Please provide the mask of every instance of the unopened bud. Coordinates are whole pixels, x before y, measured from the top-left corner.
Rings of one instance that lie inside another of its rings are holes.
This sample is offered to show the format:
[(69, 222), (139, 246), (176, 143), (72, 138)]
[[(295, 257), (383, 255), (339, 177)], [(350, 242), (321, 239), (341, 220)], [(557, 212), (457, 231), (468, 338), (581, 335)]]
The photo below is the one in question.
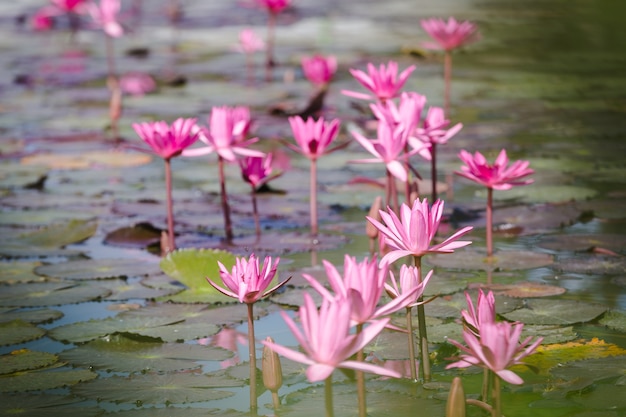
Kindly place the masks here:
[[(379, 195), (374, 201), (370, 209), (368, 215), (372, 218), (380, 221), (382, 220), (379, 212), (382, 206), (382, 199)], [(366, 224), (366, 232), (367, 236), (371, 239), (375, 239), (378, 235), (378, 230), (369, 220)]]
[[(277, 392), (282, 385), (282, 369), (279, 355), (267, 346), (264, 346), (262, 357), (262, 367), (263, 383), (267, 389), (273, 392)], [(266, 339), (267, 342), (275, 342), (269, 335)]]
[(452, 382), (446, 405), (446, 417), (466, 417), (466, 400), (462, 382), (460, 377), (455, 377)]

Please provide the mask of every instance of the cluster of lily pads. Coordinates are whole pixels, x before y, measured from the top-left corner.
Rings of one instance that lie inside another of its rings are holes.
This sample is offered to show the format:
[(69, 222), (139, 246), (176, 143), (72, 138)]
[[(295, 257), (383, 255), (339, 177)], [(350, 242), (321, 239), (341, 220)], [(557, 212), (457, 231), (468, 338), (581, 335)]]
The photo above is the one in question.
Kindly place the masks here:
[[(255, 317), (278, 311), (302, 349), (294, 349), (268, 339), (264, 341), (263, 383), (273, 393), (275, 414), (293, 415), (308, 411), (317, 398), (307, 387), (278, 398), (283, 384), (302, 387), (325, 379), (326, 414), (334, 413), (331, 376), (349, 381), (354, 375), (334, 372), (335, 368), (355, 370), (358, 415), (384, 413), (393, 399), (409, 404), (405, 414), (418, 407), (442, 416), (444, 401), (423, 401), (414, 388), (433, 389), (431, 365), (465, 368), (472, 364), (485, 368), (480, 400), (465, 398), (455, 380), (448, 401), (447, 416), (463, 415), (466, 404), (478, 405), (498, 417), (502, 412), (500, 380), (520, 384), (518, 363), (535, 349), (543, 353), (525, 358), (543, 374), (571, 348), (579, 355), (597, 359), (584, 383), (577, 381), (576, 362), (550, 373), (556, 379), (546, 398), (558, 398), (602, 380), (621, 377), (617, 364), (624, 351), (604, 342), (561, 344), (577, 337), (568, 323), (594, 320), (606, 311), (606, 307), (575, 302), (566, 306), (535, 300), (517, 303), (503, 295), (521, 298), (563, 289), (557, 287), (492, 284), (489, 288), (499, 294), (479, 292), (476, 308), (468, 294), (450, 304), (468, 303), (466, 309), (452, 311), (442, 296), (424, 304), (424, 297), (457, 293), (459, 281), (431, 271), (423, 276), (422, 265), (447, 267), (457, 261), (461, 271), (477, 263), (488, 273), (489, 283), (510, 256), (522, 264), (548, 265), (552, 256), (509, 251), (493, 252), (492, 191), (528, 184), (528, 161), (509, 163), (504, 149), (491, 165), (481, 153), (460, 152), (464, 164), (457, 173), (487, 187), (486, 250), (451, 253), (471, 242), (457, 240), (473, 229), (466, 225), (444, 240), (440, 236), (445, 204), (437, 198), (436, 149), (461, 130), (460, 124), (447, 130), (448, 97), (444, 108), (432, 107), (422, 121), (425, 96), (400, 92), (413, 69), (399, 70), (392, 60), (386, 65), (369, 64), (367, 73), (353, 68), (350, 73), (371, 93), (345, 92), (374, 102), (364, 112), (364, 124), (350, 126), (352, 137), (374, 157), (353, 162), (384, 163), (387, 175), (383, 181), (359, 179), (384, 192), (386, 210), (378, 200), (355, 227), (369, 230), (371, 256), (360, 262), (346, 254), (342, 269), (325, 259), (323, 272), (314, 265), (302, 277), (285, 278), (268, 290), (278, 272), (278, 258), (270, 252), (261, 266), (256, 254), (236, 258), (235, 252), (257, 252), (263, 233), (256, 200), (276, 175), (273, 165), (282, 153), (268, 154), (247, 146), (258, 142), (249, 138), (254, 119), (247, 107), (213, 107), (207, 128), (191, 118), (133, 124), (134, 130), (166, 164), (166, 231), (145, 226), (150, 237), (137, 245), (156, 242), (165, 257), (157, 264), (153, 256), (140, 259), (86, 259), (55, 263), (26, 262), (5, 271), (7, 285), (0, 297), (3, 321), (2, 345), (10, 346), (46, 336), (54, 340), (79, 345), (56, 354), (19, 349), (2, 356), (3, 393), (44, 390), (69, 385), (74, 398), (44, 398), (39, 405), (32, 396), (2, 395), (5, 409), (48, 408), (96, 416), (103, 410), (91, 405), (65, 405), (83, 398), (141, 405), (171, 405), (218, 400), (233, 394), (218, 388), (246, 386), (250, 394), (250, 410), (257, 414), (257, 382)], [(309, 207), (299, 215), (309, 218), (310, 231), (291, 236), (293, 243), (314, 253), (345, 241), (330, 230), (332, 222), (318, 224), (317, 164), (322, 155), (351, 146), (348, 140), (330, 147), (340, 133), (340, 119), (325, 120), (324, 96), (337, 69), (335, 58), (318, 56), (302, 61), (303, 73), (317, 88), (305, 111), (289, 114), (289, 122), (296, 144), (279, 139), (310, 160)], [(198, 216), (224, 216), (217, 246), (225, 250), (198, 250), (191, 234), (174, 223), (172, 164), (173, 157), (213, 154), (218, 154), (219, 206), (212, 214), (192, 206)], [(90, 217), (23, 233), (15, 230), (1, 251), (4, 257), (79, 257), (81, 242), (96, 234), (97, 225)], [(90, 300), (127, 300), (136, 298), (160, 300), (143, 306), (130, 303), (118, 305), (124, 311), (88, 321), (58, 326), (46, 331), (36, 325), (59, 318), (57, 310), (15, 310), (26, 307), (43, 307), (79, 303), (94, 307)], [(251, 187), (252, 211), (238, 216), (254, 218), (254, 240), (248, 240), (247, 229), (231, 219), (231, 197), (242, 207), (246, 200), (226, 194), (225, 164), (238, 162), (243, 177)], [(423, 28), (435, 38), (454, 43), (437, 46), (446, 51), (446, 80), (449, 81), (449, 52), (476, 37), (473, 25), (452, 19), (427, 21)], [(432, 162), (431, 203), (421, 197), (425, 183), (410, 161), (418, 153)], [(350, 404), (354, 384), (335, 384), (335, 396)], [(466, 343), (452, 342), (463, 354), (443, 349), (429, 353), (429, 345), (462, 338)], [(249, 374), (239, 364), (237, 343), (248, 343)], [(291, 4), (261, 0), (272, 18)], [(419, 359), (415, 359), (412, 308), (417, 306)], [(383, 377), (369, 380), (368, 388), (375, 392), (365, 402), (365, 370)], [(214, 289), (247, 305), (247, 311), (230, 304)], [(130, 241), (112, 232), (105, 237), (110, 244)], [(204, 371), (206, 362), (220, 362), (225, 369)], [(277, 305), (300, 306), (298, 318)], [(235, 326), (247, 319), (247, 339)], [(446, 320), (434, 325), (427, 324), (427, 316)], [(566, 316), (566, 309), (578, 310), (574, 321)], [(138, 210), (118, 203), (117, 212)], [(400, 205), (398, 188), (405, 190), (405, 202)], [(207, 145), (203, 149), (192, 146), (198, 139)], [(405, 310), (404, 323), (394, 313)], [(441, 379), (455, 375), (441, 369)], [(266, 68), (275, 65), (269, 53)], [(297, 361), (309, 366), (304, 374)], [(184, 249), (176, 249), (177, 234)], [(97, 286), (80, 284), (97, 279)], [(397, 263), (408, 255), (410, 264)], [(78, 369), (64, 369), (66, 362)], [(269, 295), (273, 303), (260, 300)], [(604, 317), (607, 322), (620, 315)], [(279, 360), (271, 351), (285, 356)], [(526, 333), (518, 345), (523, 327)]]

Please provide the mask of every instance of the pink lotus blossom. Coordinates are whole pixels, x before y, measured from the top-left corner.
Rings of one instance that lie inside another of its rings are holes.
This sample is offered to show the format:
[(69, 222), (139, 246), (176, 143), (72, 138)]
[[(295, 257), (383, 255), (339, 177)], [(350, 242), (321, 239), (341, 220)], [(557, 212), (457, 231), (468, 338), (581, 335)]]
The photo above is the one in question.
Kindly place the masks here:
[(261, 7), (267, 9), (271, 13), (275, 14), (279, 13), (285, 9), (291, 4), (291, 0), (256, 0), (256, 3)]
[(246, 107), (224, 107), (213, 107), (210, 118), (210, 127), (208, 131), (206, 128), (199, 128), (199, 139), (208, 146), (207, 147), (186, 150), (183, 154), (185, 156), (197, 156), (209, 154), (215, 152), (226, 161), (233, 162), (237, 159), (236, 154), (247, 156), (263, 156), (264, 154), (259, 151), (248, 149), (247, 146), (259, 140), (257, 138), (246, 140), (245, 135), (250, 126), (249, 111)]
[(473, 331), (466, 329), (462, 333), (467, 346), (448, 338), (450, 343), (459, 348), (464, 354), (460, 355), (459, 360), (448, 365), (445, 369), (456, 368), (465, 368), (474, 365), (490, 370), (506, 382), (517, 385), (522, 384), (523, 380), (515, 373), (507, 369), (512, 366), (525, 363), (521, 360), (535, 351), (544, 338), (539, 338), (529, 345), (533, 336), (530, 336), (520, 343), (520, 338), (524, 323), (494, 322), (485, 321), (480, 323), (480, 333), (478, 337)]
[(156, 89), (156, 84), (153, 78), (148, 74), (140, 72), (130, 72), (123, 75), (120, 79), (120, 87), (123, 92), (138, 97), (140, 97)]
[(54, 25), (54, 21), (53, 17), (59, 14), (59, 11), (53, 6), (44, 6), (37, 10), (31, 18), (31, 23), (34, 30), (39, 31), (46, 31), (51, 29)]
[(417, 127), (415, 131), (415, 135), (426, 147), (420, 148), (419, 154), (427, 160), (432, 160), (432, 155), (431, 150), (433, 145), (445, 144), (451, 138), (459, 132), (463, 126), (461, 122), (448, 129), (447, 128), (451, 121), (445, 119), (444, 110), (440, 107), (430, 107), (423, 123), (423, 127)]
[(255, 189), (264, 184), (271, 179), (275, 178), (279, 175), (272, 175), (273, 168), (272, 165), (272, 154), (268, 154), (266, 157), (251, 156), (245, 157), (239, 160), (240, 167), (242, 172), (242, 178)]
[(329, 83), (337, 70), (337, 59), (333, 56), (329, 56), (325, 57), (319, 54), (311, 57), (304, 57), (301, 59), (301, 63), (304, 75), (313, 85), (323, 85)]
[(405, 256), (411, 255), (415, 257), (420, 257), (429, 253), (451, 253), (456, 249), (469, 245), (472, 241), (461, 241), (457, 239), (471, 231), (472, 226), (464, 227), (440, 243), (432, 246), (430, 245), (437, 231), (443, 212), (444, 204), (443, 200), (437, 200), (430, 209), (427, 198), (420, 202), (417, 198), (411, 207), (403, 203), (400, 208), (400, 219), (390, 208), (386, 211), (381, 210), (380, 213), (383, 223), (373, 218), (366, 216), (369, 221), (385, 236), (385, 241), (391, 250), (381, 259), (381, 263), (391, 263)]
[(106, 34), (112, 37), (119, 37), (123, 35), (124, 31), (122, 27), (117, 20), (117, 16), (120, 10), (120, 0), (100, 0), (100, 6), (94, 2), (88, 4), (88, 10), (97, 26), (101, 27)]
[(265, 50), (265, 44), (263, 40), (259, 37), (256, 34), (252, 29), (246, 28), (239, 33), (239, 43), (236, 47), (237, 50), (244, 53), (249, 54), (259, 51)]
[(499, 190), (507, 190), (515, 186), (527, 185), (532, 183), (533, 179), (522, 179), (525, 177), (534, 173), (534, 170), (528, 168), (530, 161), (522, 160), (515, 161), (512, 165), (508, 166), (509, 160), (505, 149), (502, 149), (498, 156), (493, 164), (489, 164), (484, 156), (479, 152), (475, 152), (473, 155), (463, 149), (459, 154), (459, 158), (466, 164), (462, 166), (460, 171), (455, 171), (455, 173), (492, 189)]
[(488, 322), (493, 324), (496, 320), (495, 301), (494, 293), (490, 290), (486, 296), (481, 288), (478, 295), (476, 309), (473, 304), (471, 297), (467, 292), (465, 293), (468, 309), (461, 311), (464, 327), (475, 335), (479, 337), (481, 325)]
[(278, 264), (281, 259), (277, 258), (275, 263), (272, 267), (272, 258), (268, 256), (264, 261), (263, 268), (259, 269), (259, 259), (252, 253), (247, 261), (245, 258), (237, 258), (236, 263), (232, 268), (231, 272), (218, 260), (218, 264), (222, 281), (226, 288), (221, 287), (212, 280), (207, 277), (207, 281), (216, 289), (224, 295), (237, 299), (242, 303), (251, 304), (269, 295), (277, 290), (288, 282), (290, 278), (286, 279), (275, 286), (268, 290), (267, 289), (276, 274)]
[(399, 284), (391, 270), (390, 272), (391, 284), (385, 283), (386, 292), (390, 297), (394, 299), (410, 292), (414, 294), (412, 297), (412, 302), (406, 307), (412, 307), (417, 305), (417, 301), (422, 295), (433, 273), (432, 269), (420, 283), (419, 281), (419, 269), (413, 266), (402, 265), (400, 271), (400, 279)]
[(283, 310), (280, 313), (304, 352), (294, 350), (275, 343), (265, 341), (261, 342), (277, 353), (297, 362), (307, 365), (306, 376), (310, 382), (316, 382), (324, 380), (329, 377), (336, 368), (347, 368), (397, 378), (401, 376), (398, 372), (360, 361), (347, 360), (353, 355), (359, 351), (378, 335), (388, 323), (389, 319), (383, 319), (372, 322), (357, 334), (350, 332), (350, 321), (351, 311), (355, 308), (348, 299), (323, 299), (319, 312), (310, 295), (304, 293), (304, 303), (299, 309), (302, 331)]
[(65, 12), (83, 12), (83, 6), (87, 4), (87, 0), (50, 0), (54, 5), (60, 9)]
[(327, 122), (322, 118), (316, 120), (309, 118), (305, 121), (299, 116), (295, 116), (288, 119), (294, 135), (294, 138), (298, 146), (287, 143), (290, 148), (300, 153), (311, 160), (316, 160), (323, 154), (332, 152), (337, 149), (328, 149), (328, 147), (338, 134), (340, 125), (339, 119), (335, 119)]
[(180, 154), (186, 148), (194, 143), (198, 138), (198, 133), (194, 131), (196, 120), (195, 118), (178, 118), (170, 126), (164, 121), (135, 123), (131, 125), (140, 138), (150, 146), (155, 153), (164, 159), (168, 160)]
[(377, 307), (385, 287), (385, 281), (389, 270), (387, 264), (382, 263), (379, 267), (375, 258), (370, 261), (367, 257), (359, 264), (353, 256), (345, 255), (344, 262), (343, 277), (331, 263), (325, 260), (323, 262), (330, 286), (336, 295), (332, 294), (312, 276), (305, 274), (303, 276), (315, 290), (319, 292), (326, 300), (336, 297), (343, 299), (349, 299), (352, 306), (351, 317), (353, 324), (362, 324), (372, 320), (380, 318), (406, 307), (415, 299), (415, 293), (420, 289), (416, 286), (381, 307)]
[(435, 42), (423, 42), (422, 45), (428, 49), (432, 49), (449, 51), (478, 40), (480, 36), (477, 30), (477, 26), (469, 21), (457, 21), (454, 17), (450, 17), (447, 22), (445, 20), (436, 18), (427, 19), (423, 19), (420, 23), (422, 27)]
[(371, 63), (367, 64), (368, 73), (354, 69), (350, 69), (350, 72), (356, 79), (360, 83), (374, 95), (372, 95), (346, 90), (342, 90), (342, 94), (355, 98), (369, 100), (375, 100), (384, 101), (398, 96), (401, 90), (411, 73), (416, 69), (413, 64), (398, 75), (398, 67), (397, 63), (393, 61), (389, 61), (388, 65), (381, 64), (378, 69)]

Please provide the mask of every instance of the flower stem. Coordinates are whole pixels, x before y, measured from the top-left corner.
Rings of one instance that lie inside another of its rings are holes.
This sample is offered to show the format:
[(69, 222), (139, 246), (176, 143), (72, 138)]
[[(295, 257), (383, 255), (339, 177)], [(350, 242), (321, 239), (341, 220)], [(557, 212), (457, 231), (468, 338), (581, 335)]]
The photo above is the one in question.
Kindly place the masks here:
[(332, 382), (332, 374), (325, 379), (325, 417), (334, 417), (333, 406), (332, 383)]
[(387, 170), (387, 206), (393, 207), (394, 212), (398, 214), (399, 208), (399, 204), (396, 184), (394, 176)]
[(318, 223), (317, 200), (317, 167), (315, 159), (311, 159), (310, 176), (310, 215), (311, 233), (312, 237), (317, 237), (318, 233)]
[[(428, 343), (425, 316), (424, 305), (420, 303), (417, 307), (420, 352), (421, 356), (420, 365), (420, 372), (424, 381), (428, 383), (431, 379), (430, 360), (428, 349)], [(418, 284), (422, 283), (421, 256), (414, 256), (414, 264), (418, 271)], [(420, 296), (417, 301), (419, 303), (423, 301), (423, 296)]]
[(266, 81), (271, 83), (272, 79), (272, 68), (274, 64), (273, 53), (274, 43), (274, 39), (275, 17), (276, 19), (275, 13), (269, 12), (268, 19), (268, 28), (266, 46)]
[(446, 51), (444, 58), (444, 100), (444, 110), (445, 114), (448, 114), (450, 103), (451, 78), (452, 66), (452, 57), (450, 51)]
[(493, 188), (488, 187), (486, 215), (486, 234), (487, 256), (490, 257), (493, 255), (493, 243), (492, 239), (493, 227)]
[(410, 360), (409, 361), (411, 380), (416, 381), (417, 379), (415, 363), (416, 361), (415, 356), (414, 337), (413, 333), (412, 316), (412, 307), (406, 307), (406, 319), (408, 334), (408, 347)]
[(248, 313), (248, 346), (249, 352), (250, 374), (250, 380), (249, 384), (250, 388), (250, 409), (252, 414), (256, 415), (257, 406), (256, 383), (256, 356), (255, 341), (254, 328), (253, 303), (247, 303)]
[[(367, 417), (366, 408), (366, 396), (364, 375), (363, 371), (359, 370), (355, 371), (357, 387), (358, 405), (359, 417)], [(357, 353), (356, 358), (357, 362), (364, 362), (364, 352), (361, 348)], [(363, 324), (361, 323), (356, 325), (356, 333), (357, 335), (361, 333), (363, 328)]]
[(436, 143), (432, 141), (431, 146), (431, 166), (432, 196), (432, 202), (434, 203), (437, 199), (437, 179), (436, 156)]
[(224, 169), (224, 161), (222, 157), (218, 156), (219, 179), (220, 183), (221, 202), (224, 219), (225, 235), (226, 241), (230, 243), (233, 239), (233, 235), (232, 226), (230, 215), (230, 209), (227, 196), (226, 189)]
[(261, 233), (260, 222), (258, 211), (257, 200), (256, 195), (256, 191), (254, 186), (252, 186), (251, 193), (252, 204), (254, 221), (255, 221), (255, 230), (257, 238), (260, 237)]
[(494, 410), (492, 416), (495, 417), (502, 417), (501, 400), (501, 378), (494, 374), (493, 383), (493, 390), (492, 399), (494, 403), (493, 408)]
[(171, 162), (170, 158), (165, 158), (165, 171), (166, 193), (167, 226), (168, 228), (168, 238), (167, 251), (170, 252), (176, 249), (175, 243), (174, 228), (173, 206), (172, 187), (172, 183)]

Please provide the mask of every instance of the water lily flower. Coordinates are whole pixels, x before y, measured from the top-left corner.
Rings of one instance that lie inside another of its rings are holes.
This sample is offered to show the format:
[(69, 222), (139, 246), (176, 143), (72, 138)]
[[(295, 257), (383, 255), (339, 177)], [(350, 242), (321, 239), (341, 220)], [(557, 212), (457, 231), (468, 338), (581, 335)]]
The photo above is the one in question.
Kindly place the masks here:
[(323, 261), (328, 281), (335, 294), (331, 293), (313, 277), (307, 274), (302, 274), (308, 283), (326, 299), (331, 299), (337, 297), (350, 299), (353, 306), (351, 317), (353, 325), (363, 324), (369, 321), (383, 317), (408, 306), (415, 300), (415, 295), (421, 287), (416, 286), (401, 293), (390, 302), (378, 308), (381, 295), (385, 289), (385, 281), (389, 271), (387, 264), (383, 263), (379, 266), (375, 257), (371, 259), (366, 258), (361, 262), (357, 262), (355, 258), (346, 254), (344, 258), (343, 276), (329, 261)]
[(321, 86), (329, 83), (337, 70), (337, 59), (332, 55), (327, 57), (317, 54), (311, 57), (306, 56), (301, 59), (302, 70), (306, 78), (313, 84), (317, 86)]
[(348, 144), (340, 145), (330, 149), (329, 146), (339, 133), (340, 122), (338, 118), (327, 123), (322, 117), (317, 120), (309, 118), (305, 121), (299, 116), (295, 116), (288, 119), (292, 129), (297, 146), (287, 142), (287, 146), (306, 157), (310, 160), (310, 215), (311, 233), (313, 237), (317, 236), (318, 232), (317, 201), (317, 166), (316, 161), (320, 156), (334, 151), (343, 147)]
[(281, 175), (283, 173), (272, 174), (273, 169), (272, 164), (272, 155), (271, 153), (264, 157), (257, 157), (255, 156), (242, 158), (239, 162), (244, 181), (250, 184), (253, 209), (253, 214), (255, 222), (255, 227), (257, 236), (260, 236), (261, 231), (256, 198), (256, 191), (258, 187)]
[(101, 27), (106, 34), (115, 38), (122, 36), (124, 31), (117, 19), (117, 16), (120, 10), (120, 0), (100, 0), (100, 5), (94, 2), (88, 3), (88, 10), (97, 26)]
[(481, 325), (483, 323), (493, 323), (496, 321), (495, 302), (495, 298), (493, 292), (490, 290), (486, 296), (480, 288), (475, 308), (470, 296), (467, 292), (465, 293), (468, 309), (461, 311), (464, 327), (475, 335), (479, 337)]
[(302, 330), (300, 330), (291, 317), (282, 310), (280, 313), (304, 352), (294, 350), (275, 343), (266, 341), (262, 343), (281, 355), (298, 362), (308, 365), (306, 372), (307, 379), (311, 382), (316, 382), (327, 379), (337, 367), (373, 373), (384, 376), (395, 377), (401, 377), (398, 372), (374, 365), (348, 359), (365, 346), (378, 335), (389, 322), (389, 318), (378, 320), (371, 322), (358, 334), (351, 333), (351, 312), (354, 308), (349, 299), (339, 298), (324, 298), (319, 311), (310, 295), (305, 293), (303, 305), (299, 309)]
[(486, 228), (486, 235), (487, 255), (490, 257), (493, 253), (493, 241), (492, 237), (493, 223), (493, 190), (508, 190), (515, 186), (527, 185), (532, 183), (533, 179), (524, 179), (535, 172), (529, 168), (529, 161), (523, 160), (518, 160), (509, 166), (509, 160), (505, 149), (502, 149), (493, 164), (489, 164), (484, 156), (479, 152), (475, 152), (473, 155), (463, 149), (459, 154), (459, 157), (464, 164), (459, 171), (455, 171), (455, 173), (487, 187)]
[(265, 49), (265, 43), (251, 28), (247, 28), (242, 30), (239, 34), (239, 43), (236, 47), (237, 50), (246, 54), (251, 54), (258, 51)]
[(259, 267), (259, 260), (255, 254), (251, 254), (248, 260), (244, 258), (237, 258), (236, 263), (230, 271), (218, 260), (219, 271), (222, 281), (226, 288), (218, 285), (212, 279), (207, 277), (207, 281), (215, 288), (224, 295), (237, 299), (242, 303), (251, 304), (269, 295), (277, 290), (287, 283), (289, 279), (284, 280), (277, 285), (268, 290), (267, 288), (274, 278), (276, 274), (280, 258), (276, 258), (274, 265), (271, 257), (266, 257), (262, 268)]
[(384, 101), (395, 97), (399, 95), (400, 91), (416, 67), (412, 65), (404, 70), (398, 75), (398, 64), (394, 61), (389, 61), (387, 65), (381, 64), (378, 69), (371, 63), (368, 63), (367, 67), (368, 73), (354, 69), (349, 70), (356, 80), (372, 93), (373, 95), (347, 90), (342, 90), (342, 94), (359, 99)]
[(58, 9), (53, 6), (44, 6), (37, 10), (32, 16), (30, 21), (34, 30), (37, 31), (47, 31), (53, 28), (54, 24), (54, 16), (58, 15), (59, 13)]
[(148, 74), (141, 72), (129, 72), (120, 77), (120, 87), (123, 92), (137, 97), (141, 97), (147, 93), (150, 93), (156, 89), (156, 84), (153, 78)]
[(256, 0), (256, 3), (261, 7), (267, 9), (270, 13), (274, 13), (274, 14), (282, 12), (285, 9), (291, 4), (291, 0)]
[(87, 5), (87, 0), (50, 0), (54, 5), (65, 12), (83, 12), (83, 6)]
[(405, 256), (411, 255), (415, 257), (421, 257), (429, 253), (452, 253), (456, 249), (469, 245), (472, 241), (462, 241), (458, 239), (472, 230), (471, 226), (465, 227), (456, 232), (442, 242), (431, 246), (432, 241), (437, 231), (443, 212), (444, 204), (443, 200), (437, 200), (430, 209), (427, 198), (420, 202), (417, 198), (411, 207), (403, 203), (400, 209), (400, 218), (390, 208), (386, 211), (381, 210), (380, 214), (383, 221), (382, 223), (371, 217), (365, 216), (386, 237), (385, 242), (392, 250), (381, 259), (381, 263), (391, 263)]
[(193, 144), (198, 138), (198, 133), (193, 130), (197, 120), (193, 118), (179, 118), (169, 125), (164, 121), (153, 122), (135, 123), (132, 126), (135, 131), (141, 139), (149, 145), (154, 153), (164, 159), (165, 164), (167, 217), (168, 231), (166, 251), (173, 251), (175, 247), (173, 206), (171, 168), (171, 158), (180, 155), (184, 149)]
[(457, 21), (454, 17), (450, 17), (448, 21), (436, 18), (424, 19), (419, 22), (421, 26), (433, 40), (435, 42), (425, 42), (421, 44), (428, 49), (435, 49), (449, 51), (476, 41), (480, 39), (477, 26), (473, 23), (468, 21)]
[(419, 278), (418, 272), (418, 268), (412, 266), (402, 265), (399, 274), (399, 283), (392, 271), (389, 272), (391, 278), (390, 283), (385, 283), (385, 289), (387, 294), (393, 299), (397, 298), (408, 293), (412, 293), (413, 301), (406, 307), (412, 307), (417, 305), (417, 301), (422, 295), (433, 274), (432, 269), (423, 280)]
[(532, 335), (520, 342), (520, 338), (524, 323), (496, 322), (487, 322), (480, 323), (480, 336), (475, 335), (473, 331), (466, 329), (462, 333), (467, 346), (465, 346), (455, 340), (447, 339), (451, 343), (465, 353), (461, 354), (457, 361), (446, 366), (446, 369), (455, 368), (465, 368), (473, 365), (485, 368), (493, 372), (504, 381), (517, 385), (522, 384), (523, 380), (516, 374), (507, 368), (519, 364), (524, 364), (522, 359), (531, 354), (541, 343), (543, 338), (539, 337), (531, 345)]

